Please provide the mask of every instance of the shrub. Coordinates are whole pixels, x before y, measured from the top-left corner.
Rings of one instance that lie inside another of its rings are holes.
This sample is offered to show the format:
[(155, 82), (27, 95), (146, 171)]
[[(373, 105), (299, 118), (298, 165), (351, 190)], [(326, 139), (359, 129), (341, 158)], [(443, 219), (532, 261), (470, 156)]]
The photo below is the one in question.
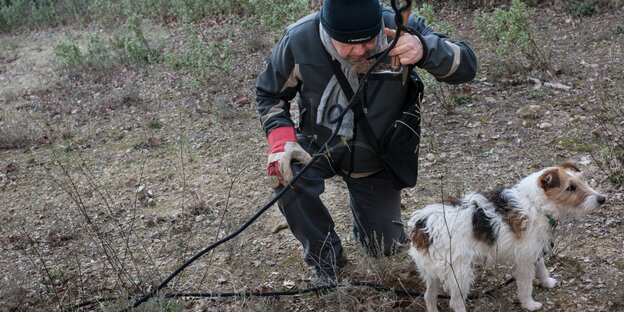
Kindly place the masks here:
[(113, 58), (111, 54), (111, 50), (97, 33), (91, 33), (87, 35), (87, 45), (85, 57), (88, 64), (90, 68), (95, 69), (104, 69), (109, 67), (113, 62)]
[(414, 10), (415, 15), (422, 17), (425, 20), (426, 24), (434, 29), (438, 32), (442, 33), (449, 37), (453, 37), (453, 30), (451, 26), (441, 21), (437, 20), (435, 13), (434, 6), (427, 3), (423, 3), (423, 5), (418, 9)]
[(111, 39), (112, 45), (118, 49), (121, 57), (128, 60), (132, 63), (136, 63), (140, 64), (149, 63), (157, 57), (154, 51), (151, 50), (141, 28), (139, 15), (131, 15), (126, 21), (123, 27), (113, 35)]
[(41, 129), (37, 125), (35, 121), (32, 117), (13, 112), (10, 116), (0, 111), (0, 120), (5, 120), (0, 123), (0, 149), (22, 148), (36, 144), (37, 140), (43, 136)]
[(53, 27), (58, 26), (59, 23), (58, 16), (56, 9), (56, 1), (31, 1), (30, 12), (30, 26), (38, 28)]
[(22, 27), (36, 28), (51, 27), (78, 22), (83, 25), (93, 20), (104, 28), (112, 28), (121, 24), (129, 17), (137, 14), (140, 18), (147, 17), (159, 22), (180, 21), (187, 23), (194, 23), (209, 15), (214, 16), (221, 16), (233, 21), (242, 21), (251, 27), (255, 27), (259, 24), (263, 27), (273, 30), (280, 28), (299, 17), (303, 16), (309, 9), (307, 0), (209, 0), (67, 0), (45, 1), (19, 0), (12, 0), (8, 2), (1, 0), (0, 5), (0, 31), (7, 32)]
[(68, 41), (59, 43), (54, 49), (54, 54), (58, 63), (67, 68), (79, 69), (84, 67), (84, 63), (83, 56), (77, 42), (72, 36), (68, 34)]
[(112, 64), (126, 61), (131, 64), (144, 64), (157, 61), (159, 57), (158, 53), (150, 48), (146, 39), (143, 34), (138, 16), (135, 15), (127, 19), (125, 24), (111, 35), (109, 38), (102, 38), (96, 33), (87, 34), (86, 52), (84, 54), (77, 41), (68, 34), (68, 39), (56, 46), (54, 50), (57, 62), (67, 69), (78, 70), (98, 70), (110, 67)]
[(583, 0), (581, 1), (577, 1), (569, 2), (567, 7), (567, 11), (574, 17), (586, 17), (594, 15), (598, 12), (598, 5), (590, 0)]
[(175, 50), (171, 49), (165, 53), (164, 59), (166, 63), (175, 68), (186, 70), (191, 74), (195, 83), (199, 85), (204, 85), (215, 77), (228, 72), (232, 70), (232, 57), (230, 51), (224, 46), (220, 44), (212, 42), (205, 42), (200, 33), (196, 30), (190, 30), (191, 34), (187, 41), (185, 41), (180, 50)]
[(269, 29), (278, 29), (283, 27), (287, 24), (306, 14), (305, 12), (309, 9), (307, 0), (283, 0), (279, 1), (271, 0), (247, 0), (247, 7), (249, 8), (248, 15), (246, 19), (246, 24), (251, 26), (256, 25), (259, 21), (261, 25)]
[(484, 40), (494, 47), (495, 53), (508, 73), (517, 73), (526, 67), (517, 60), (520, 58), (528, 64), (528, 69), (548, 70), (550, 67), (550, 49), (542, 42), (538, 45), (536, 41), (534, 32), (529, 22), (529, 11), (524, 3), (519, 0), (513, 0), (509, 10), (504, 10), (497, 7), (492, 16), (482, 11), (477, 11), (477, 15), (475, 21), (477, 27)]
[(125, 18), (123, 7), (119, 1), (103, 0), (89, 0), (88, 2), (87, 9), (89, 17), (104, 28), (110, 28), (116, 25)]
[(0, 5), (0, 16), (2, 16), (2, 21), (0, 25), (4, 24), (3, 31), (9, 31), (20, 26), (24, 25), (27, 18), (30, 12), (30, 5), (28, 0), (14, 0), (10, 4), (2, 1)]

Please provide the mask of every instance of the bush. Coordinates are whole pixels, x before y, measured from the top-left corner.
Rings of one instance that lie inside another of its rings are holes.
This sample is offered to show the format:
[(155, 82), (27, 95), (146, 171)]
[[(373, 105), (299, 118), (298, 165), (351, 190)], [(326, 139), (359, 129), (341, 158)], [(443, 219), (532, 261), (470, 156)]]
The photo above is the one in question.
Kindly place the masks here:
[(41, 139), (43, 135), (41, 130), (37, 125), (33, 118), (22, 114), (13, 112), (10, 116), (8, 111), (6, 114), (0, 111), (0, 120), (5, 120), (0, 123), (0, 150), (3, 149), (24, 148), (36, 144), (37, 140)]
[(104, 69), (109, 67), (113, 62), (113, 57), (111, 54), (111, 50), (97, 33), (92, 33), (87, 35), (87, 45), (85, 57), (86, 61), (92, 69)]
[(249, 8), (248, 15), (245, 23), (251, 26), (257, 25), (259, 21), (261, 25), (269, 29), (278, 29), (306, 14), (308, 7), (308, 0), (284, 0), (280, 1), (270, 0), (247, 0), (247, 7)]
[(124, 26), (120, 28), (107, 40), (102, 38), (96, 33), (92, 33), (87, 36), (87, 42), (86, 53), (83, 53), (75, 39), (68, 35), (68, 40), (59, 44), (55, 48), (55, 55), (57, 60), (60, 65), (68, 69), (79, 70), (87, 69), (96, 70), (109, 68), (112, 64), (125, 61), (131, 64), (137, 64), (141, 65), (153, 62), (158, 60), (159, 56), (157, 52), (152, 50), (143, 34), (138, 17), (132, 16), (126, 20)]
[(2, 24), (5, 24), (3, 31), (9, 31), (20, 26), (24, 25), (27, 18), (30, 12), (30, 5), (28, 0), (14, 0), (9, 4), (4, 1), (0, 2), (0, 16), (2, 16)]
[(233, 66), (231, 53), (227, 48), (220, 44), (212, 42), (205, 42), (200, 34), (195, 30), (190, 30), (191, 35), (182, 46), (180, 51), (171, 49), (165, 53), (164, 59), (166, 63), (173, 67), (187, 71), (193, 78), (194, 82), (198, 85), (204, 85), (215, 77), (230, 72)]
[(505, 10), (497, 8), (492, 15), (477, 10), (475, 21), (477, 27), (484, 40), (494, 49), (497, 56), (508, 73), (514, 74), (519, 72), (526, 68), (518, 59), (522, 59), (528, 65), (528, 69), (548, 70), (550, 67), (550, 49), (541, 42), (538, 46), (533, 29), (529, 22), (529, 11), (524, 3), (519, 0), (513, 0), (509, 10)]
[(425, 20), (426, 24), (434, 29), (438, 32), (442, 33), (449, 37), (453, 37), (453, 30), (451, 26), (447, 24), (442, 21), (438, 21), (436, 17), (435, 12), (434, 6), (426, 3), (425, 3), (418, 9), (414, 9), (414, 14), (421, 17)]
[(31, 1), (30, 12), (30, 21), (29, 23), (31, 27), (41, 28), (52, 27), (58, 26), (59, 22), (58, 15), (56, 9), (56, 1)]
[(582, 1), (578, 1), (570, 2), (567, 7), (567, 11), (574, 17), (586, 17), (591, 16), (598, 13), (598, 5), (590, 0), (584, 0)]
[(127, 19), (123, 27), (116, 33), (112, 36), (112, 45), (119, 50), (119, 55), (124, 59), (128, 60), (132, 63), (139, 64), (149, 63), (157, 58), (157, 56), (155, 52), (151, 50), (141, 28), (139, 16), (133, 15)]
[(54, 54), (58, 63), (67, 68), (79, 69), (83, 68), (84, 64), (83, 56), (77, 42), (72, 36), (68, 34), (68, 41), (59, 43), (54, 49)]

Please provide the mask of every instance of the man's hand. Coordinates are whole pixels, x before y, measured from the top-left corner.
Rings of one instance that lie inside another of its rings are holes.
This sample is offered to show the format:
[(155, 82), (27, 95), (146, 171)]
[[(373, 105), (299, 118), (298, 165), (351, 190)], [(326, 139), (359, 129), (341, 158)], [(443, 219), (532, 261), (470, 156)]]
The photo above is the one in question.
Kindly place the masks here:
[[(398, 56), (400, 60), (400, 63), (406, 65), (415, 64), (421, 60), (424, 54), (423, 50), (423, 46), (420, 40), (417, 36), (403, 32), (397, 43), (395, 47), (390, 51), (389, 56)], [(396, 30), (385, 28), (384, 30), (386, 35), (392, 38), (394, 38), (396, 34)]]
[(271, 131), (268, 136), (269, 145), (271, 146), (271, 150), (269, 151), (267, 168), (269, 177), (276, 180), (271, 182), (273, 188), (281, 185), (287, 186), (293, 178), (293, 174), (290, 164), (292, 160), (297, 160), (305, 164), (309, 163), (311, 161), (312, 157), (298, 144), (295, 133), (294, 128), (290, 127), (280, 127)]

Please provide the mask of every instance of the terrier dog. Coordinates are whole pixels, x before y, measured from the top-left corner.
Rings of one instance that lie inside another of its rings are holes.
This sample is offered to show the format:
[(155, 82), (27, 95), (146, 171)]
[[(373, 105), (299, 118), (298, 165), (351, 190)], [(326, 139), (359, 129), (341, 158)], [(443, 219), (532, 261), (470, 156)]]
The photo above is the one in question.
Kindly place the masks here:
[(532, 298), (532, 281), (536, 274), (542, 287), (553, 288), (558, 281), (550, 277), (544, 263), (543, 254), (550, 250), (554, 224), (565, 216), (581, 216), (605, 204), (606, 198), (590, 187), (574, 164), (567, 162), (531, 174), (512, 187), (502, 188), (489, 193), (473, 193), (447, 203), (432, 204), (414, 212), (408, 223), (411, 241), (408, 253), (416, 263), (420, 275), (427, 287), (424, 297), (428, 312), (437, 312), (437, 299), (440, 282), (450, 292), (450, 308), (455, 312), (466, 311), (465, 303), (473, 277), (473, 264), (480, 259), (485, 259), (488, 263), (507, 261), (514, 265), (518, 297), (523, 308), (532, 311), (539, 310), (543, 305)]

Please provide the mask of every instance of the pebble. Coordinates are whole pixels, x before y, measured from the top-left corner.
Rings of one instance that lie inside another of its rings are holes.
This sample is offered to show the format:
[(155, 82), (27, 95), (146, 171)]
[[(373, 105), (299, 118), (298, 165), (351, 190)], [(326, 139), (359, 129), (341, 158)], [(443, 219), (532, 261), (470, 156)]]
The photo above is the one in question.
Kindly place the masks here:
[(591, 179), (589, 183), (589, 185), (593, 188), (595, 188), (599, 186), (599, 184), (595, 179)]
[(529, 106), (524, 106), (522, 107), (516, 112), (519, 117), (524, 118), (537, 118), (540, 116), (541, 106), (537, 105), (527, 105)]

